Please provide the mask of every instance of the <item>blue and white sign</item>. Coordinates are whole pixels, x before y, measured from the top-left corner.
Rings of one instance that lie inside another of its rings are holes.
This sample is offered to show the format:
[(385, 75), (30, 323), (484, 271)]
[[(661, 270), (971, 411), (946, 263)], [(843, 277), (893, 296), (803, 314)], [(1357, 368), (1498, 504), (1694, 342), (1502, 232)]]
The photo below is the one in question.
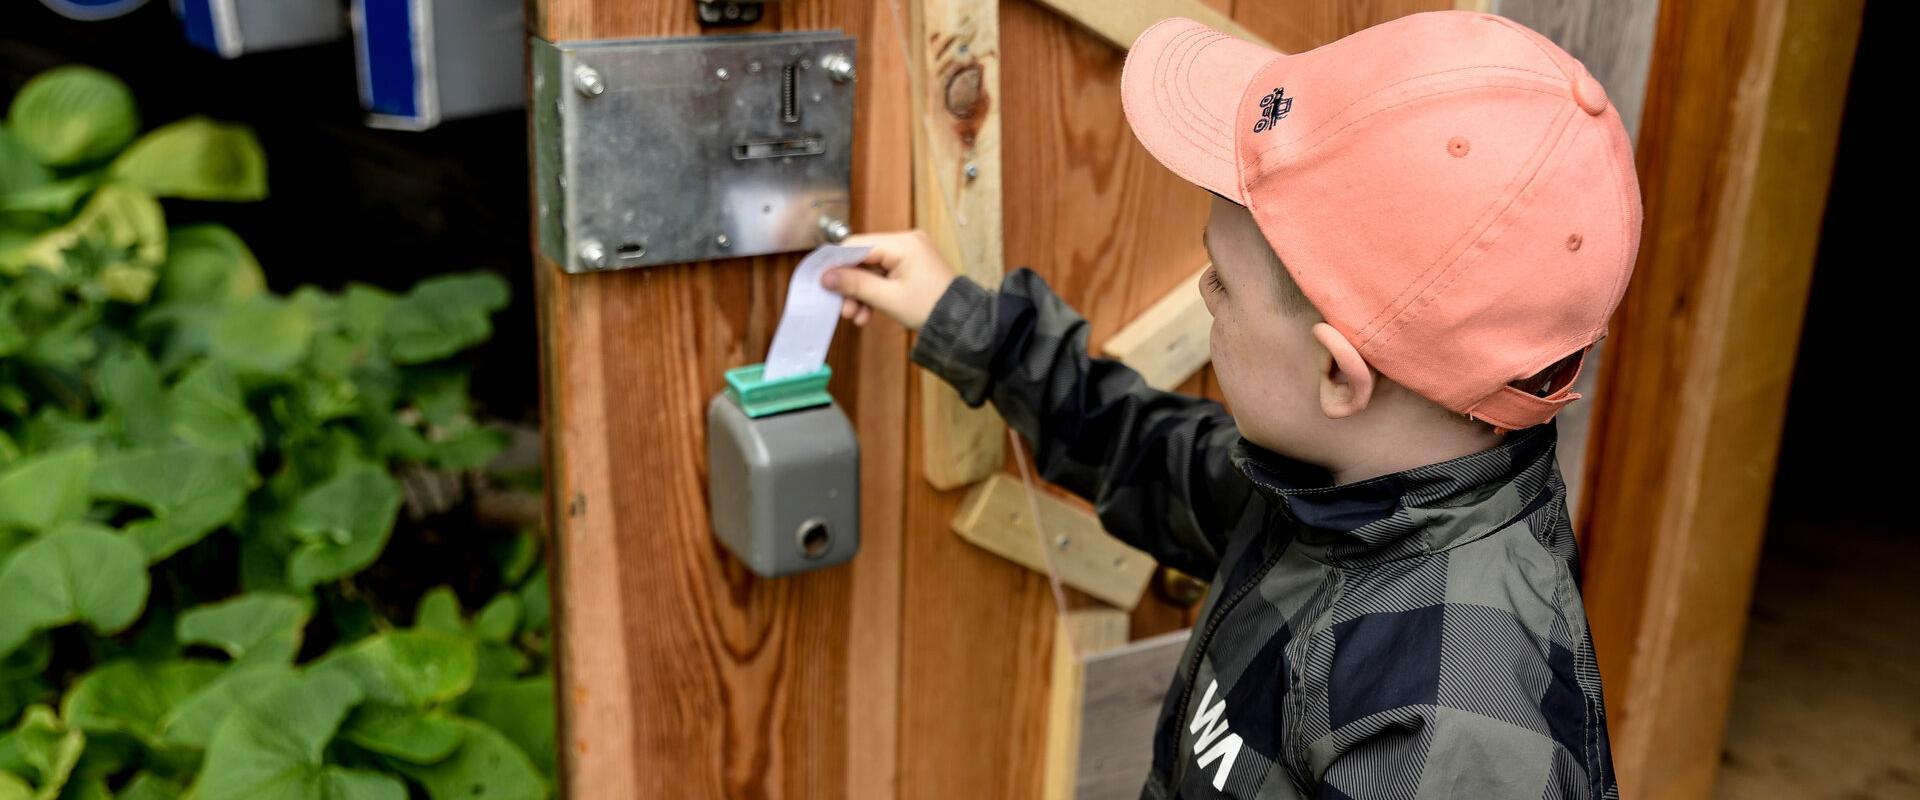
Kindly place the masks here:
[(346, 25), (337, 0), (176, 0), (176, 9), (183, 22), (188, 41), (202, 49), (230, 59), (248, 53), (310, 45), (337, 39), (345, 35)]
[(108, 19), (124, 15), (143, 6), (148, 0), (42, 0), (43, 4), (55, 12), (72, 19), (84, 21), (95, 21)]
[(524, 106), (524, 26), (522, 20), (522, 0), (352, 0), (351, 19), (355, 37), (361, 99), (371, 126), (410, 130), (428, 129), (446, 120), (517, 108)]

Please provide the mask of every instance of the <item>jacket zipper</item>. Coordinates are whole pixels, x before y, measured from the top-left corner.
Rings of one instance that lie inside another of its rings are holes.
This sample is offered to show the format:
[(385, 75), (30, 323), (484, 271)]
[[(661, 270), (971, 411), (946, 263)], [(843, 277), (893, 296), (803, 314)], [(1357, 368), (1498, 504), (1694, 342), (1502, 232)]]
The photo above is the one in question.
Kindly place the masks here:
[[(1232, 595), (1225, 598), (1209, 617), (1194, 651), (1194, 656), (1187, 667), (1184, 688), (1178, 713), (1175, 718), (1176, 751), (1180, 750), (1183, 737), (1179, 732), (1186, 725), (1197, 674), (1213, 635), (1226, 616), (1251, 590), (1259, 585), (1264, 577), (1284, 554), (1289, 547), (1282, 543), (1262, 563), (1246, 583), (1236, 589)], [(1175, 774), (1184, 775), (1186, 759), (1181, 757)], [(1178, 783), (1173, 788), (1177, 795)]]

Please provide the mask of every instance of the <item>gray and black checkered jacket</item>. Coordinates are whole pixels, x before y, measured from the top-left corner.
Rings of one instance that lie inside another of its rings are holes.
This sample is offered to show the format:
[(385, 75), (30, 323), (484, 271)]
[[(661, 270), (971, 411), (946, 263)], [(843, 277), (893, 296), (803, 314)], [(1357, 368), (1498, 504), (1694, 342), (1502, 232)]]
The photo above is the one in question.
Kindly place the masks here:
[(1042, 476), (1093, 501), (1106, 530), (1173, 567), (1212, 578), (1209, 595), (1159, 717), (1152, 768), (1142, 798), (1616, 798), (1598, 671), (1577, 582), (1578, 569), (1551, 424), (1513, 433), (1491, 451), (1338, 487), (1324, 471), (1264, 450), (1240, 438), (1234, 420), (1214, 401), (1151, 389), (1130, 368), (1086, 355), (1087, 324), (1025, 269), (1009, 274), (997, 294), (961, 278), (940, 299), (913, 349), (913, 359), (951, 382), (971, 405), (988, 401), (1032, 443)]

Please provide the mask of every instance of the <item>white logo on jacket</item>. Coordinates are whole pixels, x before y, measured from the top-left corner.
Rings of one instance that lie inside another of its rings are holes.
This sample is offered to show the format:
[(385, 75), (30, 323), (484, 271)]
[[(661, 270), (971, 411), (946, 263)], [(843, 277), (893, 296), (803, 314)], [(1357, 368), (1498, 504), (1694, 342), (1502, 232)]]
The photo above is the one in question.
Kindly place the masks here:
[(1203, 768), (1217, 760), (1221, 762), (1213, 778), (1212, 785), (1217, 791), (1222, 789), (1241, 748), (1242, 738), (1230, 732), (1225, 713), (1224, 694), (1218, 703), (1212, 702), (1217, 690), (1217, 680), (1210, 682), (1189, 726), (1189, 732), (1199, 734), (1192, 751), (1198, 756), (1197, 766)]

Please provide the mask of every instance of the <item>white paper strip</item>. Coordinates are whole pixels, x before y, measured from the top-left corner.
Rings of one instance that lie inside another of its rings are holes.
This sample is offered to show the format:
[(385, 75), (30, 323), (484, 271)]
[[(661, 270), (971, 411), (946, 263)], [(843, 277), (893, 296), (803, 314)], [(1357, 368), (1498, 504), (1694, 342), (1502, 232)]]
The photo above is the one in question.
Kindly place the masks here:
[(785, 307), (771, 343), (762, 380), (774, 380), (812, 372), (824, 363), (839, 316), (842, 297), (820, 286), (821, 275), (830, 268), (859, 264), (872, 248), (825, 245), (811, 252), (799, 263), (790, 281)]

